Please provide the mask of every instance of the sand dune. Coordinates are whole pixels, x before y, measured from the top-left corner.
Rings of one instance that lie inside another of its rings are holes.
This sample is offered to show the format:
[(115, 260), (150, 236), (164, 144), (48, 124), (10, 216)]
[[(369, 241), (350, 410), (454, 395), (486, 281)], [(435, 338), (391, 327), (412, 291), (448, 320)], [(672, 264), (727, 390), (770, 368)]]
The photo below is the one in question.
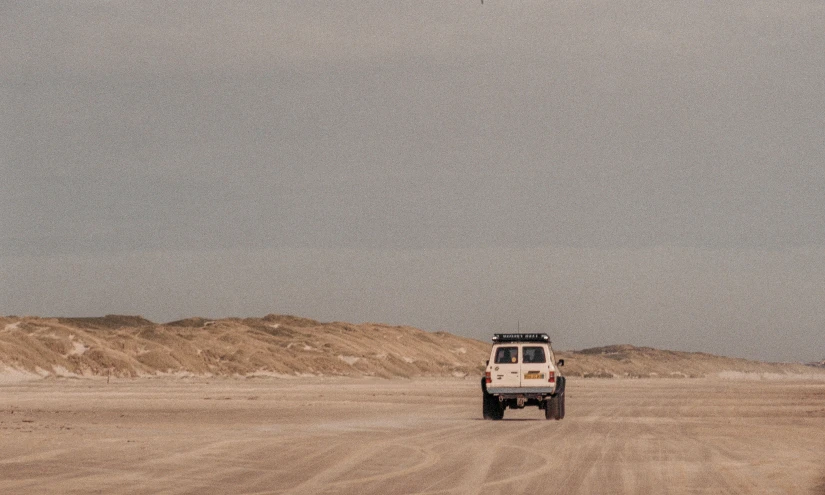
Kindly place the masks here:
[(822, 369), (799, 363), (771, 363), (735, 358), (731, 358), (696, 352), (692, 353), (662, 350), (645, 347), (636, 347), (628, 345), (615, 345), (559, 354), (567, 359), (565, 373), (572, 376), (595, 377), (623, 377), (634, 378), (655, 377), (666, 378), (718, 376), (724, 378), (778, 378), (795, 375), (825, 377)]
[[(99, 376), (132, 377), (163, 374), (213, 376), (240, 375), (244, 376), (267, 375), (286, 377), (303, 376), (375, 376), (380, 377), (479, 376), (488, 357), (490, 344), (441, 332), (433, 333), (410, 327), (367, 323), (355, 324), (339, 322), (325, 323), (289, 315), (269, 315), (262, 318), (230, 318), (215, 320), (195, 317), (158, 325), (139, 316), (108, 315), (104, 317), (78, 318), (0, 317), (0, 369), (6, 368), (5, 378), (53, 376)], [(570, 376), (593, 377), (701, 377), (711, 375), (734, 377), (780, 377), (792, 375), (813, 375), (825, 377), (825, 369), (799, 364), (767, 363), (714, 356), (709, 354), (677, 352), (621, 345), (558, 353), (566, 361), (565, 373)]]
[(303, 375), (403, 377), (422, 376), (477, 375), (489, 349), (488, 344), (440, 332), (432, 333), (413, 328), (373, 324), (323, 323), (291, 316), (271, 315), (261, 318), (211, 320), (193, 318), (158, 325), (139, 317), (110, 315), (98, 318), (0, 318), (0, 366), (45, 375), (93, 375), (136, 376), (161, 373), (207, 375), (245, 375), (264, 374), (288, 376)]

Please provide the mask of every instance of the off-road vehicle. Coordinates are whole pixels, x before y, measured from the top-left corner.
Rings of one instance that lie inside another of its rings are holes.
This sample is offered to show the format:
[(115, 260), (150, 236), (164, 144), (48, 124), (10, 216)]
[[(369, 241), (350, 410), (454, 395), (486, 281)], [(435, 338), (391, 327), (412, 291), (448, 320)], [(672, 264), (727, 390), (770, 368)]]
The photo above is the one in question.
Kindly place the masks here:
[(506, 408), (521, 409), (527, 406), (536, 406), (545, 411), (545, 418), (559, 420), (564, 417), (565, 380), (560, 371), (560, 367), (564, 364), (563, 360), (556, 361), (548, 334), (532, 333), (529, 334), (494, 334), (491, 355), (487, 363), (485, 376), (481, 381), (483, 397), (483, 419), (502, 420)]

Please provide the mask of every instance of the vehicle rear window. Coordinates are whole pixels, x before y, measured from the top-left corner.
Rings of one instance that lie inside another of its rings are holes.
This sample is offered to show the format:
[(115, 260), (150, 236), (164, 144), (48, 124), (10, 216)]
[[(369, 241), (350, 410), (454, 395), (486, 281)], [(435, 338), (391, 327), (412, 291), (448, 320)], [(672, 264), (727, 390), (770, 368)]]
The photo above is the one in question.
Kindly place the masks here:
[(518, 363), (518, 347), (499, 347), (496, 352), (495, 359), (495, 364), (501, 364)]
[(546, 359), (545, 352), (543, 347), (539, 347), (525, 346), (522, 351), (523, 353), (523, 363), (545, 363)]

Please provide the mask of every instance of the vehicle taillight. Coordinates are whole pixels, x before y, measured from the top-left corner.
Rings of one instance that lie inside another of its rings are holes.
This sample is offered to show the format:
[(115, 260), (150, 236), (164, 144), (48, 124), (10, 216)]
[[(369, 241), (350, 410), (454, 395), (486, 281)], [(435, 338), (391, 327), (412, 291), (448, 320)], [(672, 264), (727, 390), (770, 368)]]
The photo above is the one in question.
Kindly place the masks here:
[(491, 379), (491, 372), (487, 371), (489, 372), (485, 372), (485, 382), (489, 384), (492, 380)]
[(552, 371), (550, 371), (548, 377), (548, 382), (553, 383), (555, 383), (555, 373)]

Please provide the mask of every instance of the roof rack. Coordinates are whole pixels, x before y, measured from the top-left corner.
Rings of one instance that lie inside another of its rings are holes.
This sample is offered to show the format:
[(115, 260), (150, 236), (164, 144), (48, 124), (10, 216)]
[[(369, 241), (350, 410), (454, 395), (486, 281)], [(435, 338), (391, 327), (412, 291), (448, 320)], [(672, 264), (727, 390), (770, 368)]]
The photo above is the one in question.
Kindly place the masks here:
[(521, 334), (517, 333), (515, 334), (509, 333), (511, 334), (494, 334), (492, 340), (494, 343), (511, 342), (543, 342), (550, 343), (549, 336), (545, 333), (527, 333)]

